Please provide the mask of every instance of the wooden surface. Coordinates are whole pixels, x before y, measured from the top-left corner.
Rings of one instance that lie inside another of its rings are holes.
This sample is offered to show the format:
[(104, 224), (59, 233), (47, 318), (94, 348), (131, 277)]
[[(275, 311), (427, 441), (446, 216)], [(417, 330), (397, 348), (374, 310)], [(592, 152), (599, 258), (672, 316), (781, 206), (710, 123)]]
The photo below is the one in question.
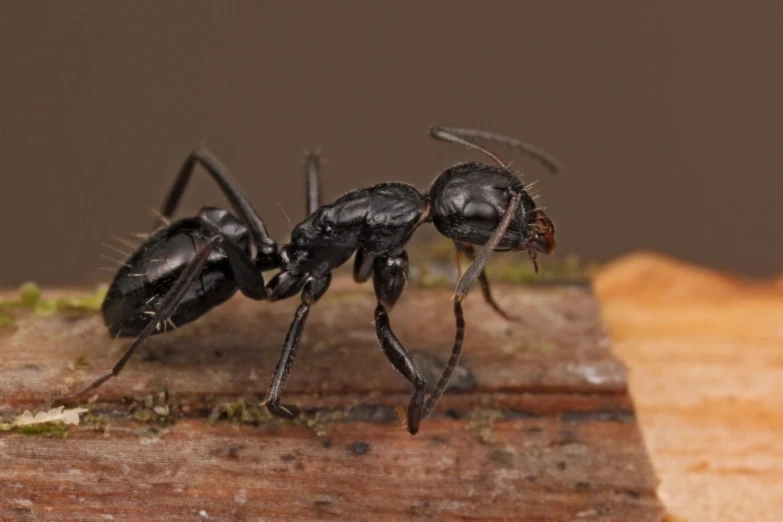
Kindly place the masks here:
[(640, 253), (615, 262), (600, 272), (595, 284), (613, 340), (613, 351), (630, 366), (630, 384), (645, 440), (661, 483), (658, 492), (673, 520), (731, 522), (783, 521), (783, 278), (769, 281), (745, 281), (654, 255)]
[[(268, 418), (258, 407), (297, 302), (257, 303), (238, 297), (194, 324), (150, 340), (119, 377), (102, 386), (81, 426), (69, 428), (66, 440), (13, 433), (0, 433), (0, 514), (4, 519), (119, 520), (175, 519), (180, 520), (581, 520), (652, 521), (664, 517), (655, 492), (657, 483), (644, 447), (627, 390), (625, 366), (611, 354), (598, 305), (586, 286), (542, 287), (497, 286), (499, 301), (524, 319), (519, 323), (507, 323), (487, 308), (476, 291), (466, 303), (467, 333), (463, 365), (450, 390), (416, 437), (409, 436), (394, 410), (409, 399), (409, 386), (391, 367), (376, 344), (372, 322), (373, 299), (368, 288), (338, 283), (313, 311), (283, 400), (308, 409), (304, 420), (291, 422)], [(49, 319), (22, 312), (15, 328), (0, 333), (0, 413), (7, 421), (26, 408), (43, 410), (51, 398), (111, 367), (128, 342), (110, 343), (98, 318), (57, 314)], [(391, 323), (431, 381), (444, 365), (455, 332), (450, 303), (451, 289), (410, 289), (394, 311)]]

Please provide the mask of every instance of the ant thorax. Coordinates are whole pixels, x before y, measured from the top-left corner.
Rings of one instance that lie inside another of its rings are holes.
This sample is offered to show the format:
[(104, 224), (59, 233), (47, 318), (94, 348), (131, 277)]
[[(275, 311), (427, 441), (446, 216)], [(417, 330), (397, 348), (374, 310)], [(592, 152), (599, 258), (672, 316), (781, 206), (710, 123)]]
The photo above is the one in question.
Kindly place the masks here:
[(361, 250), (373, 256), (378, 256), (397, 251), (404, 247), (415, 229), (426, 217), (429, 202), (415, 187), (402, 183), (382, 183), (369, 188), (359, 189), (346, 193), (332, 203), (321, 207), (293, 229), (290, 243), (281, 249), (281, 256), (286, 269), (299, 273), (329, 271), (347, 262), (356, 250)]

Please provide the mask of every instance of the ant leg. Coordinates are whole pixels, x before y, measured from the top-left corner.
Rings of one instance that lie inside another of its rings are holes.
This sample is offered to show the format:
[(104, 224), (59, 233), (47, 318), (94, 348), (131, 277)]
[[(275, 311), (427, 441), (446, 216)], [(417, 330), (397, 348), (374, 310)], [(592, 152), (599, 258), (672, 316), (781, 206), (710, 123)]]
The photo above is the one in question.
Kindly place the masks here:
[(140, 345), (162, 324), (173, 314), (182, 299), (200, 275), (202, 270), (206, 264), (213, 249), (220, 245), (224, 238), (220, 236), (213, 236), (198, 251), (194, 258), (181, 274), (162, 300), (151, 320), (134, 341), (122, 357), (109, 372), (96, 380), (88, 386), (77, 392), (56, 399), (55, 404), (64, 402), (74, 397), (84, 394), (97, 388), (107, 380), (118, 375)]
[(373, 264), (375, 257), (360, 248), (356, 252), (353, 270), (353, 277), (356, 283), (364, 283), (372, 276), (373, 268)]
[[(505, 312), (495, 300), (492, 294), (490, 284), (485, 270), (483, 268), (478, 276), (484, 300), (493, 310), (506, 320), (512, 321), (519, 320), (515, 317)], [(465, 254), (472, 263), (476, 256), (475, 248), (471, 244), (454, 241), (457, 252), (457, 259), (458, 271), (461, 271), (460, 264), (460, 255)]]
[(210, 222), (202, 218), (201, 221), (202, 228), (201, 232), (207, 237), (215, 236), (221, 238), (219, 246), (225, 255), (229, 263), (236, 283), (240, 290), (245, 296), (255, 300), (261, 300), (267, 297), (264, 279), (262, 273), (247, 254), (232, 241), (224, 237), (219, 228)]
[(414, 387), (414, 393), (410, 400), (407, 412), (407, 426), (410, 433), (414, 434), (418, 433), (421, 418), (426, 382), (421, 372), (391, 329), (388, 313), (392, 310), (404, 290), (407, 276), (408, 260), (407, 255), (404, 251), (396, 256), (384, 256), (375, 258), (373, 265), (373, 282), (378, 303), (375, 312), (375, 325), (377, 338), (385, 354), (396, 370), (402, 374)]
[(519, 201), (519, 193), (511, 192), (506, 210), (500, 223), (467, 270), (462, 276), (457, 286), (453, 300), (454, 304), (454, 312), (457, 330), (451, 355), (443, 372), (431, 395), (427, 399), (424, 407), (423, 417), (428, 416), (445, 391), (458, 364), (461, 354), (464, 337), (465, 322), (461, 303), (465, 298), (473, 283), (483, 270), (490, 256), (505, 234), (512, 220)]
[(321, 205), (322, 200), (320, 182), (320, 156), (316, 153), (308, 153), (305, 158), (306, 184), (306, 202), (307, 206), (306, 210), (308, 216), (315, 212)]
[(162, 220), (171, 217), (179, 203), (196, 164), (200, 164), (209, 172), (224, 194), (239, 217), (248, 225), (253, 240), (262, 253), (272, 253), (272, 249), (276, 251), (276, 243), (271, 239), (263, 222), (226, 168), (208, 151), (202, 148), (198, 151), (191, 152), (181, 167), (177, 176), (161, 208), (160, 217), (154, 224), (154, 228), (160, 227)]
[[(300, 411), (296, 406), (280, 404), (280, 398), (292, 365), (294, 361), (306, 320), (311, 307), (320, 299), (327, 290), (331, 281), (331, 273), (322, 276), (314, 277), (308, 277), (302, 290), (302, 302), (298, 308), (289, 329), (268, 390), (264, 404), (270, 413), (278, 417), (295, 418)], [(277, 277), (270, 282), (270, 299), (282, 298), (282, 294), (277, 295), (275, 288), (279, 288), (287, 294), (289, 289), (296, 287), (281, 283), (280, 287), (275, 287), (276, 283), (282, 280)]]

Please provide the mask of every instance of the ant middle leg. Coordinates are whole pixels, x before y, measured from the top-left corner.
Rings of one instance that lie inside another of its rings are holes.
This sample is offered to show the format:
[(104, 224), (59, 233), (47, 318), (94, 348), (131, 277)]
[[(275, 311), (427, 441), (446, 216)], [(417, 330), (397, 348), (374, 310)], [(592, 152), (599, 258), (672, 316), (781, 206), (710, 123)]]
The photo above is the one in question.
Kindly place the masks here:
[(391, 329), (389, 314), (400, 297), (404, 289), (406, 283), (408, 264), (407, 254), (402, 250), (401, 254), (381, 256), (374, 259), (372, 276), (376, 295), (378, 302), (375, 312), (375, 322), (376, 334), (384, 353), (395, 369), (403, 375), (414, 387), (414, 393), (410, 400), (407, 412), (407, 426), (410, 433), (414, 435), (418, 432), (423, 411), (423, 405), (426, 382), (421, 372)]
[[(270, 281), (268, 292), (270, 300), (282, 299), (291, 295), (301, 289), (302, 293), (301, 298), (302, 302), (298, 308), (290, 326), (269, 387), (266, 398), (263, 403), (273, 415), (286, 418), (294, 418), (298, 416), (299, 409), (292, 405), (281, 404), (280, 399), (291, 368), (295, 359), (307, 317), (311, 308), (323, 295), (327, 291), (332, 277), (330, 273), (316, 277), (299, 278), (287, 272), (283, 272)], [(304, 278), (304, 287), (300, 283)]]

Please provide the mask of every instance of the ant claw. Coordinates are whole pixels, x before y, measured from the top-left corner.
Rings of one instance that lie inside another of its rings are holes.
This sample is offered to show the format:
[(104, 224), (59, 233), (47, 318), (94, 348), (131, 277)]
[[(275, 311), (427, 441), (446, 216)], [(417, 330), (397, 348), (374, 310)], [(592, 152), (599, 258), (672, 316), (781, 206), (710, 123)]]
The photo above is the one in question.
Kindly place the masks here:
[(273, 415), (278, 417), (290, 419), (294, 419), (298, 417), (300, 413), (300, 409), (295, 406), (291, 405), (285, 405), (278, 403), (264, 403), (269, 412)]

